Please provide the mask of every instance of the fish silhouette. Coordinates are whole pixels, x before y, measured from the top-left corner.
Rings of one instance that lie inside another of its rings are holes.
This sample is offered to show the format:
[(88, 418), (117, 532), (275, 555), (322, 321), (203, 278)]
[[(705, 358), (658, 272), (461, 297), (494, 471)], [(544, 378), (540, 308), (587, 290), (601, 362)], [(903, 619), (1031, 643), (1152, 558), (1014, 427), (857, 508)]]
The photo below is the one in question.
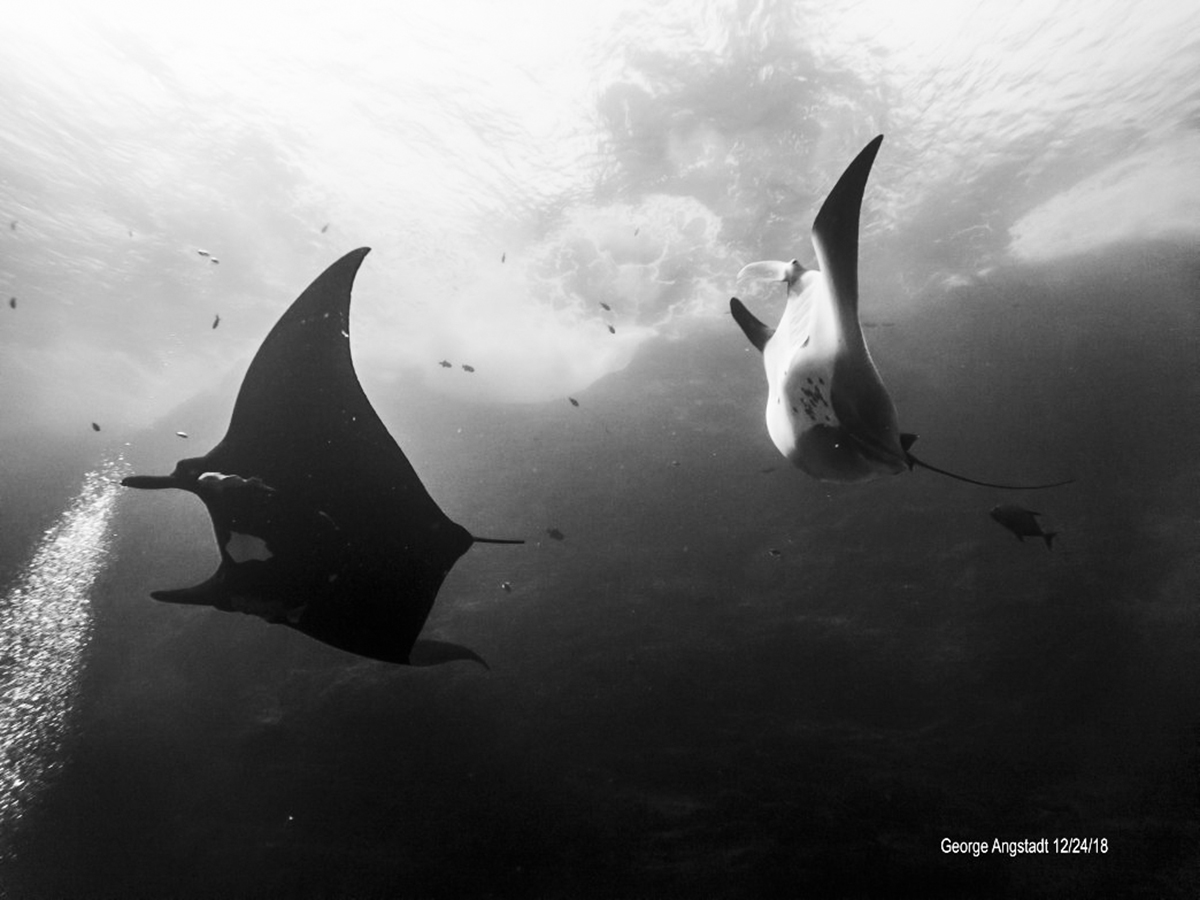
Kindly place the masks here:
[(211, 516), (220, 555), (219, 567), (209, 579), (191, 588), (151, 592), (155, 599), (253, 614), (352, 653), (397, 664), (432, 665), (453, 660), (484, 661), (471, 649), (446, 642), (417, 639), (451, 566), (475, 543), (523, 543), (476, 537), (447, 517), (426, 491), (408, 460), (379, 418), (360, 386), (350, 353), (349, 310), (353, 280), (369, 248), (359, 248), (332, 264), (289, 307), (263, 342), (245, 375), (225, 438), (205, 456), (180, 460), (170, 476), (127, 476), (124, 486), (148, 489), (177, 488), (197, 495)]
[(991, 518), (1015, 535), (1019, 541), (1023, 541), (1025, 537), (1041, 537), (1044, 541), (1047, 549), (1052, 549), (1052, 543), (1058, 532), (1045, 532), (1036, 518), (1042, 514), (1022, 507), (1015, 504), (1001, 504), (992, 508), (989, 513)]

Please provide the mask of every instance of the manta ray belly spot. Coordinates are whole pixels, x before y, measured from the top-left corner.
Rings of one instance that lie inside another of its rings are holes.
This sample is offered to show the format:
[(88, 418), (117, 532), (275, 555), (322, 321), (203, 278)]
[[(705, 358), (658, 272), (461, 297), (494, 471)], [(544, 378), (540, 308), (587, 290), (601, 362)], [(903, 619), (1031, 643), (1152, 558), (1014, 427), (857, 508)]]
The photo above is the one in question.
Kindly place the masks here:
[(840, 424), (832, 405), (830, 385), (831, 367), (820, 365), (822, 361), (811, 359), (793, 361), (779, 378), (771, 381), (772, 389), (768, 398), (767, 413), (768, 431), (778, 450), (796, 464), (796, 453), (805, 433), (815, 427), (838, 428)]
[(768, 429), (778, 449), (797, 467), (818, 480), (848, 483), (870, 480), (895, 468), (890, 458), (884, 459), (864, 440), (855, 438), (851, 424), (841, 419), (834, 406), (834, 371), (837, 361), (811, 358), (796, 361), (780, 380), (783, 387), (768, 410)]
[(837, 424), (837, 419), (827, 394), (827, 387), (825, 378), (819, 374), (815, 377), (809, 374), (803, 378), (787, 379), (788, 400), (793, 416), (803, 416), (807, 424), (799, 426), (803, 429), (817, 424), (832, 425)]
[(264, 561), (271, 559), (273, 555), (268, 548), (265, 539), (252, 535), (232, 532), (229, 540), (225, 546), (225, 550), (229, 557), (236, 563), (241, 563), (253, 560)]

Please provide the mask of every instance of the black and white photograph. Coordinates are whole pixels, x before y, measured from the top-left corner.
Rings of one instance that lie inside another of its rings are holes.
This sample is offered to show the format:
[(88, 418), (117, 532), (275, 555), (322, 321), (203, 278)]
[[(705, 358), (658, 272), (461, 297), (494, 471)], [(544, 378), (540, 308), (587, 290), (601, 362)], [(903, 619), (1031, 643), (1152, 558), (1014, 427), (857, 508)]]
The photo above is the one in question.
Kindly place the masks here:
[(183, 2), (47, 0), (7, 8), (0, 43), (0, 900), (657, 900), (1119, 898), (1186, 900), (1200, 893), (1200, 4), (1175, 0), (395, 0)]

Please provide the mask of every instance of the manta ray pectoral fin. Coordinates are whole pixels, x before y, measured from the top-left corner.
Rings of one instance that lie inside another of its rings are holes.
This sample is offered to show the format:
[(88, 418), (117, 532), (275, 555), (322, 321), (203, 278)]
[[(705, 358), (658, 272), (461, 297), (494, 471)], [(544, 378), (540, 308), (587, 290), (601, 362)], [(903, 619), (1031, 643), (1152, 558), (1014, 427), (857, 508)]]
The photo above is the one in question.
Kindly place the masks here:
[(775, 330), (767, 326), (755, 317), (738, 298), (732, 297), (730, 303), (730, 307), (733, 318), (753, 345), (761, 352), (774, 334)]
[(788, 263), (776, 260), (765, 260), (750, 263), (743, 267), (737, 274), (737, 281), (747, 277), (773, 281), (786, 281)]
[(738, 282), (746, 277), (775, 282), (783, 282), (787, 288), (787, 294), (790, 295), (796, 283), (806, 270), (797, 259), (789, 261), (770, 260), (753, 262), (743, 267), (737, 275)]
[(484, 537), (472, 536), (472, 541), (477, 543), (500, 544), (522, 544), (527, 543), (522, 539), (500, 539)]
[(857, 314), (858, 292), (857, 264), (861, 205), (867, 180), (883, 138), (880, 134), (864, 148), (845, 170), (825, 200), (813, 223), (812, 239), (819, 266), (829, 281), (833, 295), (839, 305)]
[(464, 646), (437, 640), (419, 639), (414, 643), (409, 655), (409, 665), (416, 667), (430, 667), (453, 661), (465, 660), (477, 662), (487, 669), (491, 670), (485, 660), (472, 650)]

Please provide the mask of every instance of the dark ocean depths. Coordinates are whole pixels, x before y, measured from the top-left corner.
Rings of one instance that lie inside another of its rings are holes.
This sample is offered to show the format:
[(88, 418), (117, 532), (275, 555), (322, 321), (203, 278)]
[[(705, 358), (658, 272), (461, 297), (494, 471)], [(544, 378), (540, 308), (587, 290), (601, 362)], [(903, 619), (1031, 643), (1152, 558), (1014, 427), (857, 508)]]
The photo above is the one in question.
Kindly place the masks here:
[[(136, 6), (65, 18), (29, 11), (0, 59), (0, 291), (0, 438), (0, 897), (648, 898), (653, 897), (1195, 897), (1200, 892), (1200, 177), (1198, 14), (1182, 5), (1017, 4), (963, 6), (868, 4), (625, 4), (577, 15), (548, 4), (445, 4), (420, 16), (352, 2), (335, 23), (304, 10), (282, 22), (249, 10), (253, 41), (216, 7), (160, 18)], [(373, 245), (354, 292), (353, 347), (364, 388), (440, 506), (476, 534), (526, 538), (525, 546), (474, 546), (448, 576), (424, 633), (471, 646), (490, 662), (418, 670), (359, 659), (251, 617), (154, 603), (148, 591), (201, 581), (218, 559), (204, 508), (184, 493), (134, 494), (115, 485), (128, 472), (162, 472), (220, 439), (247, 362), (277, 315), (328, 263), (360, 244)], [(762, 363), (725, 311), (732, 292), (774, 323), (783, 291), (735, 283), (742, 264), (771, 257), (813, 262), (808, 227), (827, 189), (867, 139), (887, 135), (867, 190), (861, 243), (862, 323), (875, 360), (923, 459), (991, 481), (1078, 480), (1054, 491), (1003, 493), (919, 471), (860, 485), (821, 484), (787, 465), (766, 435)], [(1036, 508), (1059, 538), (1019, 543), (986, 514), (1000, 501)], [(992, 842), (1045, 839), (1046, 852), (1002, 853)], [(986, 842), (989, 853), (947, 852), (945, 841)], [(1054, 841), (1081, 839), (1088, 852), (1055, 853)]]

